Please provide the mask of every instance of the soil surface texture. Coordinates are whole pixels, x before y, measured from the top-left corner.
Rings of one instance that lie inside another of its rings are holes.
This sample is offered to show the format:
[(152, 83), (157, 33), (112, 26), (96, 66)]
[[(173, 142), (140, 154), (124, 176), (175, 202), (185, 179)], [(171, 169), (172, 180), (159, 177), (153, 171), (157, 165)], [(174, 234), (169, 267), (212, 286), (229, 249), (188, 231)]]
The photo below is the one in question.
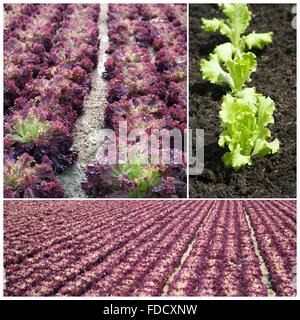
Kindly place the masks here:
[(293, 5), (280, 4), (276, 5), (260, 4), (249, 6), (252, 13), (252, 19), (246, 33), (253, 31), (260, 32), (266, 32), (273, 31), (273, 42), (263, 50), (256, 51), (257, 59), (257, 71), (252, 74), (252, 81), (247, 85), (256, 87), (258, 92), (270, 97), (274, 100), (276, 107), (274, 114), (275, 124), (271, 126), (272, 135), (280, 140), (280, 149), (278, 153), (264, 158), (257, 157), (253, 159), (253, 165), (242, 169), (238, 172), (225, 168), (221, 158), (226, 150), (218, 146), (218, 137), (221, 131), (219, 113), (222, 96), (229, 90), (224, 86), (212, 85), (201, 77), (199, 70), (199, 62), (201, 58), (207, 58), (216, 46), (228, 40), (218, 33), (208, 33), (201, 29), (201, 18), (224, 17), (223, 13), (218, 9), (217, 5), (195, 5), (191, 4), (189, 14), (189, 53), (190, 57), (189, 72), (189, 91), (190, 128), (204, 129), (205, 134), (204, 138), (205, 160), (203, 174), (196, 176), (190, 176), (190, 198), (227, 198), (236, 197), (263, 198), (296, 197), (296, 31), (291, 24), (295, 16), (292, 9)]

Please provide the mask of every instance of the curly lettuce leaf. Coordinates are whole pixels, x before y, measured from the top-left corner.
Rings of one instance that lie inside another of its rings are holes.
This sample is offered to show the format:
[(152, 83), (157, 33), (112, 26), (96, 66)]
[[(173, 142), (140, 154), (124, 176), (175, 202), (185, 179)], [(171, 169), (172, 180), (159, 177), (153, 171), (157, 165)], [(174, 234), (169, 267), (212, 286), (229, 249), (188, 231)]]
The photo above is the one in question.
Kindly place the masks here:
[(16, 159), (11, 159), (7, 154), (4, 159), (4, 197), (9, 198), (60, 198), (64, 196), (64, 191), (55, 175), (50, 162), (44, 162), (40, 164), (37, 164), (33, 157), (26, 153), (24, 153)]
[(29, 112), (25, 119), (20, 116), (16, 117), (15, 122), (11, 128), (12, 133), (7, 135), (11, 140), (12, 142), (21, 143), (28, 143), (37, 138), (48, 131), (50, 126), (48, 122), (40, 119), (39, 115), (35, 112)]
[(254, 48), (257, 49), (262, 49), (268, 44), (272, 42), (272, 38), (273, 32), (263, 33), (256, 33), (254, 30), (253, 32), (242, 38), (242, 43), (250, 50)]
[(272, 32), (264, 33), (257, 33), (254, 31), (246, 36), (242, 36), (245, 32), (251, 20), (251, 12), (248, 8), (247, 4), (241, 4), (235, 3), (233, 4), (223, 4), (219, 5), (219, 6), (227, 17), (227, 19), (216, 19), (218, 18), (208, 19), (202, 18), (202, 28), (207, 32), (214, 32), (219, 31), (223, 35), (229, 38), (233, 46), (241, 51), (249, 50), (254, 49), (262, 49), (268, 44), (272, 42)]
[(202, 18), (202, 28), (207, 32), (215, 32), (221, 28), (221, 24), (224, 23), (224, 20), (216, 19), (218, 18), (208, 19)]
[(274, 154), (278, 152), (280, 144), (278, 139), (277, 138), (270, 142), (265, 141), (267, 140), (257, 139), (256, 141), (253, 152), (253, 155), (259, 155), (263, 157), (269, 154)]
[(206, 19), (202, 18), (202, 26), (205, 31), (210, 32), (220, 31), (220, 33), (228, 37), (233, 45), (238, 48), (239, 47), (241, 34), (245, 32), (251, 20), (251, 13), (248, 8), (247, 4), (239, 4), (236, 3), (232, 4), (226, 4), (220, 5), (224, 13), (227, 17), (227, 20), (212, 18), (214, 19)]
[(274, 120), (273, 113), (275, 109), (275, 104), (271, 98), (262, 96), (263, 95), (258, 95), (258, 126), (259, 130), (256, 142), (254, 148), (253, 155), (257, 155), (264, 156), (268, 154), (272, 154), (276, 153), (279, 149), (279, 142), (277, 138), (271, 142), (268, 142), (265, 140), (271, 136), (271, 131), (265, 127), (269, 124), (273, 124)]
[[(219, 140), (219, 145), (222, 147), (228, 146), (228, 148), (231, 152), (235, 152), (236, 149), (238, 149), (240, 153), (246, 156), (251, 156), (251, 151), (254, 145), (257, 131), (256, 119), (255, 114), (256, 110), (254, 106), (242, 101), (228, 94), (225, 98), (222, 104), (222, 109), (219, 114), (222, 121), (222, 125), (225, 129), (221, 134)], [(232, 164), (231, 166), (235, 168), (237, 166)], [(229, 160), (225, 161), (228, 163)]]
[(246, 30), (251, 20), (251, 13), (249, 9), (248, 8), (247, 4), (243, 4), (236, 3), (232, 4), (223, 4), (219, 6), (223, 9), (224, 14), (229, 18), (225, 20), (225, 23), (229, 26), (230, 30), (230, 35), (224, 34), (228, 36), (235, 47), (239, 47), (240, 38), (241, 34), (243, 34)]
[[(214, 84), (226, 84), (230, 86), (231, 90), (241, 90), (244, 85), (246, 81), (250, 81), (250, 77), (252, 73), (256, 70), (256, 61), (254, 53), (243, 53), (235, 55), (233, 59), (231, 58), (233, 50), (234, 49), (226, 44), (226, 46), (224, 45), (218, 46), (213, 54), (210, 54), (209, 60), (202, 59), (200, 62), (200, 69), (202, 73), (203, 78), (209, 81)], [(224, 70), (226, 68), (228, 72)]]
[(251, 87), (249, 88), (245, 88), (241, 90), (236, 92), (235, 95), (236, 98), (239, 99), (245, 103), (247, 103), (251, 105), (256, 109), (257, 94), (255, 90), (255, 88)]
[(236, 55), (234, 59), (228, 60), (225, 64), (234, 83), (234, 89), (239, 90), (244, 86), (245, 82), (250, 80), (250, 77), (252, 73), (256, 70), (257, 63), (256, 62), (256, 57), (253, 53), (249, 52), (247, 53), (243, 53)]
[(232, 78), (229, 73), (223, 70), (220, 64), (219, 59), (217, 54), (216, 53), (214, 54), (210, 54), (209, 60), (201, 59), (200, 64), (200, 69), (202, 72), (203, 78), (215, 84), (227, 84), (232, 88), (234, 87), (234, 83)]
[(253, 88), (247, 88), (235, 94), (227, 94), (224, 98), (222, 104), (222, 108), (219, 114), (221, 119), (221, 123), (224, 130), (220, 135), (218, 144), (222, 147), (228, 147), (229, 152), (226, 152), (222, 158), (226, 167), (232, 168), (237, 171), (246, 165), (251, 165), (251, 157), (255, 155), (264, 156), (278, 152), (279, 146), (279, 142), (277, 138), (271, 142), (268, 141), (271, 136), (270, 130), (267, 125), (274, 123), (273, 113), (275, 109), (275, 105), (271, 98), (256, 93)]
[(219, 61), (223, 63), (228, 61), (231, 59), (232, 59), (234, 53), (234, 49), (233, 45), (229, 42), (222, 44), (217, 46), (214, 50), (214, 53), (217, 54)]
[(231, 124), (235, 123), (237, 119), (241, 119), (245, 114), (255, 114), (256, 110), (256, 106), (250, 103), (248, 103), (248, 101), (242, 97), (241, 98), (228, 94), (224, 96), (222, 104), (222, 108), (219, 113), (220, 118), (223, 124)]
[(243, 155), (240, 150), (241, 149), (239, 145), (237, 145), (237, 147), (231, 152), (226, 152), (222, 157), (225, 167), (230, 168), (235, 168), (233, 169), (237, 171), (239, 170), (243, 167), (247, 165), (252, 165), (251, 156)]

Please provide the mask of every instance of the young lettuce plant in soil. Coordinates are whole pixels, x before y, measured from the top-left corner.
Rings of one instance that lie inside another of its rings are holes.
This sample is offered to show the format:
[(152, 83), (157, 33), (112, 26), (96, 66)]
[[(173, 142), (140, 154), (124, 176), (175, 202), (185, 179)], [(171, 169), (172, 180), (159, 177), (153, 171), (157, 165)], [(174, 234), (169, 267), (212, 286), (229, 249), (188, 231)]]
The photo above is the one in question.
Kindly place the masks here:
[[(134, 162), (127, 161), (125, 164), (118, 160), (114, 164), (111, 160), (108, 150), (109, 141), (103, 147), (103, 153), (96, 163), (87, 166), (87, 175), (86, 179), (82, 184), (82, 188), (88, 196), (99, 197), (114, 197), (121, 198), (125, 197), (134, 198), (141, 198), (145, 197), (149, 198), (164, 197), (173, 198), (180, 194), (184, 194), (185, 184), (179, 179), (184, 173), (184, 169), (186, 165), (184, 155), (182, 151), (173, 148), (171, 154), (169, 149), (160, 148), (149, 153), (149, 149), (139, 142), (134, 144), (131, 142), (127, 141), (127, 149), (130, 145), (135, 151)], [(118, 152), (121, 159), (127, 154), (128, 150), (125, 148)], [(168, 159), (170, 155), (169, 161), (166, 162), (162, 159)]]
[(227, 147), (229, 151), (224, 154), (222, 159), (226, 167), (231, 168), (237, 171), (243, 167), (252, 164), (252, 157), (257, 155), (263, 157), (269, 154), (273, 154), (277, 152), (279, 148), (279, 142), (277, 138), (270, 142), (271, 132), (267, 126), (274, 123), (273, 113), (275, 109), (275, 105), (272, 99), (256, 92), (255, 88), (247, 88), (245, 84), (251, 80), (251, 74), (256, 71), (257, 64), (255, 54), (248, 50), (255, 49), (263, 49), (265, 45), (272, 42), (272, 32), (264, 33), (257, 33), (254, 31), (247, 35), (243, 35), (249, 25), (251, 18), (251, 13), (246, 4), (223, 4), (219, 6), (223, 11), (228, 19), (202, 19), (203, 29), (208, 32), (213, 32), (217, 31), (229, 38), (230, 42), (227, 42), (216, 47), (209, 57), (209, 60), (202, 59), (200, 62), (200, 68), (203, 78), (214, 84), (225, 84), (232, 90), (222, 98), (221, 110), (219, 114), (221, 121), (221, 125), (224, 130), (220, 135), (219, 144), (222, 147)]

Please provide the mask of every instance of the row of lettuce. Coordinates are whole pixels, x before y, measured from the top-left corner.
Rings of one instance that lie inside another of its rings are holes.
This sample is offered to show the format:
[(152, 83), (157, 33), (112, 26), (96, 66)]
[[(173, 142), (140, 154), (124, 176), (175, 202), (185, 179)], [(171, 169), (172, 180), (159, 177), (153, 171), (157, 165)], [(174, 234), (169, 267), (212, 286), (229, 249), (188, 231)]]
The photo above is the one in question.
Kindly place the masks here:
[[(74, 125), (78, 116), (82, 114), (84, 97), (91, 88), (91, 71), (96, 67), (99, 42), (98, 38), (99, 34), (97, 23), (101, 5), (75, 4), (10, 4), (5, 6), (4, 51), (4, 106), (5, 110), (4, 139), (4, 188), (5, 197), (64, 197), (64, 192), (56, 176), (76, 161), (79, 152), (72, 149), (74, 137)], [(105, 77), (108, 81), (108, 91), (106, 111), (106, 123), (108, 127), (117, 130), (119, 121), (126, 120), (128, 124), (128, 130), (140, 128), (150, 133), (151, 129), (176, 128), (183, 132), (186, 127), (186, 5), (109, 5), (108, 21), (110, 45), (107, 52), (111, 54), (106, 64)], [(185, 177), (185, 163), (165, 165), (143, 165), (137, 159), (136, 164), (121, 165), (117, 163), (113, 165), (105, 165), (105, 159), (97, 159), (96, 163), (87, 166), (87, 180), (82, 182), (82, 187), (87, 195), (96, 197), (109, 196), (182, 196), (186, 195)], [(183, 150), (177, 150), (181, 154), (184, 163)]]
[(208, 60), (202, 59), (200, 62), (200, 68), (203, 78), (214, 84), (221, 85), (225, 85), (230, 89), (228, 93), (222, 97), (221, 109), (219, 114), (223, 131), (220, 135), (218, 143), (221, 147), (225, 148), (227, 152), (222, 157), (225, 167), (230, 168), (237, 171), (246, 166), (252, 165), (252, 159), (256, 156), (263, 157), (278, 152), (280, 141), (276, 138), (272, 140), (270, 125), (274, 123), (274, 119), (275, 103), (271, 98), (257, 92), (255, 87), (247, 87), (247, 83), (251, 81), (251, 74), (256, 71), (257, 66), (256, 55), (251, 51), (263, 49), (268, 44), (272, 42), (272, 32), (262, 33), (258, 33), (254, 31), (244, 36), (244, 34), (250, 23), (252, 18), (252, 14), (247, 5), (248, 4), (220, 4), (219, 7), (223, 12), (227, 19), (208, 19), (202, 18), (202, 28), (208, 32), (219, 32), (230, 40), (215, 47)]
[(98, 30), (97, 23), (100, 9), (99, 5), (35, 4), (10, 4), (5, 6), (4, 51), (4, 101), (5, 105), (4, 142), (4, 189), (5, 197), (62, 197), (64, 192), (56, 177), (77, 159), (77, 152), (71, 149), (74, 137), (73, 130), (76, 118), (81, 114), (84, 96), (90, 90), (91, 84), (90, 73), (97, 63)]
[[(186, 36), (186, 5), (109, 5), (108, 24), (110, 45), (107, 51), (109, 55), (105, 65), (106, 71), (104, 76), (108, 83), (107, 105), (105, 111), (106, 125), (114, 131), (114, 140), (109, 139), (108, 143), (103, 145), (103, 151), (95, 163), (87, 166), (87, 179), (82, 185), (88, 196), (101, 197), (180, 197), (186, 196), (185, 171), (185, 160), (183, 152), (183, 148), (179, 150), (171, 146), (171, 150), (161, 144), (156, 154), (158, 160), (155, 165), (152, 161), (154, 152), (150, 148), (150, 139), (146, 141), (146, 145), (141, 142), (155, 131), (177, 129), (181, 136), (186, 126), (187, 109), (186, 104), (186, 65), (187, 61)], [(126, 149), (126, 145), (136, 149), (137, 153), (134, 161), (125, 163), (117, 159), (112, 163), (108, 163), (111, 158), (107, 150), (111, 145), (112, 141), (117, 144), (119, 153)], [(125, 134), (136, 131), (138, 137), (128, 138), (122, 148), (120, 136), (120, 124), (126, 122)], [(171, 153), (170, 163), (164, 164), (159, 157), (159, 151)]]
[(296, 296), (296, 201), (212, 201), (174, 200), (132, 201), (67, 201), (5, 201), (4, 232), (4, 242), (5, 296), (12, 296), (199, 296)]

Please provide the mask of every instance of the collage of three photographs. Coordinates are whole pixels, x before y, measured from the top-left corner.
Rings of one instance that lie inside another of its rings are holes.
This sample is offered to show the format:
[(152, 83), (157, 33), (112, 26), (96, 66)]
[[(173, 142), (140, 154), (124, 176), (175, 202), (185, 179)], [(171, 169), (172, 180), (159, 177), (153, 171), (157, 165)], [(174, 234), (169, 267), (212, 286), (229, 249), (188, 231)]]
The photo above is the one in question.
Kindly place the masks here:
[(297, 275), (296, 100), (296, 4), (198, 3), (189, 4), (179, 3), (36, 3), (24, 2), (3, 5), (3, 239), (3, 297), (297, 297)]

